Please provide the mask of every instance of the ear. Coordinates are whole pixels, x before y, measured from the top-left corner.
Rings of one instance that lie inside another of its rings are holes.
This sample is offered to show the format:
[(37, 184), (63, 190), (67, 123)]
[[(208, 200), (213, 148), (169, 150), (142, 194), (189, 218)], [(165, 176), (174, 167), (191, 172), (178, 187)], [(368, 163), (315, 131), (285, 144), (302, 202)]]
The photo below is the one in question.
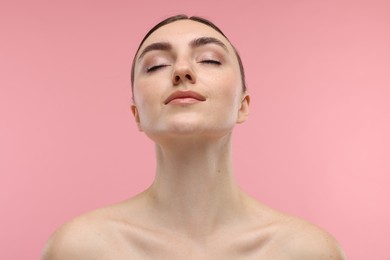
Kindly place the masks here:
[(139, 130), (139, 131), (143, 131), (140, 124), (140, 120), (136, 105), (133, 103), (131, 106), (131, 108), (133, 115), (135, 119), (135, 121)]
[(249, 108), (250, 98), (249, 94), (245, 93), (244, 96), (243, 100), (241, 102), (241, 106), (238, 112), (237, 121), (238, 124), (242, 123), (246, 121), (249, 115)]

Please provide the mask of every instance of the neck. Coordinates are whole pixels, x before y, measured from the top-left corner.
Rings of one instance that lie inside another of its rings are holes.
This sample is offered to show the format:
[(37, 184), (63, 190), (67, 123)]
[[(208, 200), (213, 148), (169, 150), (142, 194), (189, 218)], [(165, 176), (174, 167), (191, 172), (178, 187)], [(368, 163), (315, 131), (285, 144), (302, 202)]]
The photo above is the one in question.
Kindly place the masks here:
[(195, 140), (171, 141), (156, 146), (157, 160), (157, 168), (155, 181), (149, 189), (148, 193), (160, 215), (165, 222), (164, 225), (173, 227), (191, 235), (206, 235), (213, 232), (222, 224), (237, 217), (238, 212), (242, 212), (242, 195), (234, 179), (231, 158), (231, 138), (230, 134), (216, 140)]

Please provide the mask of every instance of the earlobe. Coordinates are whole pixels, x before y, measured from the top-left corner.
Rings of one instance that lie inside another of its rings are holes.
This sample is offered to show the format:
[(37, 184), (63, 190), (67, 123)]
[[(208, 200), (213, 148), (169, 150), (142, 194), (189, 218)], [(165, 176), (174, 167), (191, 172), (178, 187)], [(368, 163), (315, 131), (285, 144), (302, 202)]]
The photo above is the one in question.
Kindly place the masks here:
[(135, 121), (137, 124), (139, 131), (142, 131), (142, 129), (140, 125), (140, 120), (137, 108), (133, 103), (131, 106), (131, 108), (132, 112), (135, 119)]
[(238, 124), (242, 123), (246, 121), (249, 115), (249, 110), (250, 98), (249, 94), (245, 94), (243, 99), (241, 102), (241, 106), (238, 112), (237, 121)]

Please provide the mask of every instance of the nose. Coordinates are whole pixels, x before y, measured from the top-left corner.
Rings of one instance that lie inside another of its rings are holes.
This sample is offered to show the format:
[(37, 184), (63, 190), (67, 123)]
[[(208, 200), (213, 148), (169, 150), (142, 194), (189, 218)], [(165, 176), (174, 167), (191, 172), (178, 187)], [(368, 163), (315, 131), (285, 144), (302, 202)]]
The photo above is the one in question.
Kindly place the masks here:
[(190, 64), (187, 62), (182, 62), (175, 65), (172, 77), (172, 81), (175, 86), (187, 81), (192, 84), (193, 84), (196, 82), (196, 78), (195, 74), (192, 69)]

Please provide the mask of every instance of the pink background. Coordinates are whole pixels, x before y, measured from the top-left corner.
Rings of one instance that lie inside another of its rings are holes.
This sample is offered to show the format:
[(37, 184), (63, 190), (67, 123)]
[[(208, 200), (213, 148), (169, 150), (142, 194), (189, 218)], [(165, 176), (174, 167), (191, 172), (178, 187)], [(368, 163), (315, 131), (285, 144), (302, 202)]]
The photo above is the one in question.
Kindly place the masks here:
[(201, 15), (214, 21), (225, 32), (241, 53), (246, 69), (248, 84), (252, 99), (250, 120), (235, 129), (234, 152), (236, 176), (243, 189), (273, 207), (307, 219), (331, 232), (341, 243), (349, 259), (389, 260), (390, 201), (390, 1), (233, 1), (97, 1), (1, 1), (0, 6), (0, 243), (1, 260), (38, 259), (46, 239), (63, 222), (86, 211), (125, 199), (145, 189), (154, 180), (154, 145), (135, 127), (129, 108), (131, 96), (129, 74), (132, 58), (139, 42), (148, 29), (163, 18), (178, 13)]

